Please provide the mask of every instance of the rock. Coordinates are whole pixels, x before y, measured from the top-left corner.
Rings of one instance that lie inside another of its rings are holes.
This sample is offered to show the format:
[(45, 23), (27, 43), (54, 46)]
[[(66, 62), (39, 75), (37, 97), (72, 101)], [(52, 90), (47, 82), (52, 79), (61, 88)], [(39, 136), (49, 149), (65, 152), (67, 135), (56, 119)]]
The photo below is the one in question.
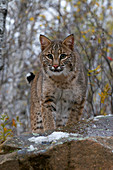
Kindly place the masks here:
[(61, 129), (56, 132), (49, 131), (43, 134), (24, 134), (20, 136), (11, 138), (4, 142), (0, 147), (1, 152), (0, 157), (0, 170), (58, 170), (113, 170), (113, 116), (99, 116), (92, 120), (83, 121), (79, 122), (73, 127), (69, 127)]

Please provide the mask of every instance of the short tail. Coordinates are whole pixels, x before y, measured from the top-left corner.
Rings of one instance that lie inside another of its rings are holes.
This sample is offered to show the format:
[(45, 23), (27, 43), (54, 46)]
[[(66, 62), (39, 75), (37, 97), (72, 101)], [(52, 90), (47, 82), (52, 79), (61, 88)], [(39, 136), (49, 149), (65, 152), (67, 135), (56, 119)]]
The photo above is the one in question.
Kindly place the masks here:
[(28, 74), (27, 72), (26, 78), (28, 83), (30, 84), (33, 80), (35, 77), (34, 73), (30, 72)]

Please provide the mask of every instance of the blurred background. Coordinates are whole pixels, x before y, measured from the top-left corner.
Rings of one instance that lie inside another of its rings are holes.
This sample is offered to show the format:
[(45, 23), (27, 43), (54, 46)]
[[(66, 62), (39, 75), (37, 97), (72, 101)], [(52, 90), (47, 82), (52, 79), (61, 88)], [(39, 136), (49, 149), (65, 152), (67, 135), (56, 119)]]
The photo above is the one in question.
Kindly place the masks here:
[[(19, 134), (26, 131), (29, 131), (30, 127), (29, 111), (30, 107), (30, 86), (26, 82), (25, 77), (28, 72), (32, 71), (36, 73), (40, 68), (39, 56), (40, 50), (39, 35), (42, 34), (46, 35), (49, 39), (54, 39), (58, 38), (63, 39), (70, 34), (73, 33), (75, 37), (75, 48), (80, 54), (85, 65), (87, 71), (88, 81), (87, 100), (84, 111), (83, 118), (88, 118), (93, 117), (99, 115), (106, 115), (113, 114), (113, 0), (54, 0), (14, 0), (8, 3), (8, 12), (6, 20), (5, 48), (3, 56), (4, 58), (4, 67), (0, 74), (0, 115), (7, 114), (10, 121), (10, 126), (13, 123), (15, 134)], [(14, 124), (18, 119), (21, 123)]]

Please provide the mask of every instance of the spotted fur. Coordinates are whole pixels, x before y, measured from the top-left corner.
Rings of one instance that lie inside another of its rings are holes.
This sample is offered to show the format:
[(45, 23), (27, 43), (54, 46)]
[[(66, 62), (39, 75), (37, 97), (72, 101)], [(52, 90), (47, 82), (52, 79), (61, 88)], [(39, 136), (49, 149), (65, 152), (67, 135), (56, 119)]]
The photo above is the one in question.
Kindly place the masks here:
[(63, 41), (57, 40), (51, 41), (46, 37), (40, 34), (40, 40), (42, 52), (40, 53), (41, 69), (36, 75), (34, 79), (31, 84), (31, 124), (33, 132), (39, 132), (47, 130), (54, 129), (68, 125), (71, 125), (75, 123), (80, 119), (84, 105), (85, 99), (86, 94), (87, 80), (83, 65), (82, 60), (78, 53), (74, 49), (74, 37), (72, 33), (70, 36), (66, 37)]

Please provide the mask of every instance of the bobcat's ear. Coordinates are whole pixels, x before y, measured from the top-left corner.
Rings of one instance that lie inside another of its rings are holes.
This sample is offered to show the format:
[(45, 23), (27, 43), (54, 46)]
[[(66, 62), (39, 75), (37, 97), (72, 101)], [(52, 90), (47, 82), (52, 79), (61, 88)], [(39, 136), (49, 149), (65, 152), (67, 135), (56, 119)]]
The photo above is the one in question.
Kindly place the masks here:
[(70, 35), (64, 39), (63, 44), (72, 50), (74, 49), (74, 35), (72, 34)]
[(40, 39), (41, 47), (42, 51), (49, 45), (51, 44), (51, 40), (49, 40), (46, 36), (42, 35), (40, 35)]

